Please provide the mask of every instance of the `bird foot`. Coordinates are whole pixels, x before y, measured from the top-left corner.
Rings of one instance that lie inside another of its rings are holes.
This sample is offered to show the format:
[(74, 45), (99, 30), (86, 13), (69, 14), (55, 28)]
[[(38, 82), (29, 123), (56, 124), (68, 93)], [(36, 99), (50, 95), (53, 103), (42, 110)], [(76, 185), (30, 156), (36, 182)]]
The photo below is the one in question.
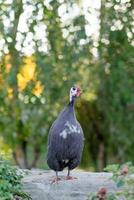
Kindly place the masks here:
[(78, 179), (76, 177), (68, 176), (66, 176), (66, 180), (71, 180)]
[(57, 183), (58, 184), (61, 179), (62, 178), (57, 177), (55, 178), (51, 181), (51, 184)]

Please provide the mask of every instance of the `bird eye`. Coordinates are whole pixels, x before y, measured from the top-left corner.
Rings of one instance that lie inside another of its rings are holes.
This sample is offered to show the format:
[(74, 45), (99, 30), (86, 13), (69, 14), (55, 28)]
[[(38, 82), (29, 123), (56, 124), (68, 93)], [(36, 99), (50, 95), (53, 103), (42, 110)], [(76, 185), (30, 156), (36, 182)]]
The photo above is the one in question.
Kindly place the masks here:
[(74, 87), (71, 89), (74, 91), (77, 89)]

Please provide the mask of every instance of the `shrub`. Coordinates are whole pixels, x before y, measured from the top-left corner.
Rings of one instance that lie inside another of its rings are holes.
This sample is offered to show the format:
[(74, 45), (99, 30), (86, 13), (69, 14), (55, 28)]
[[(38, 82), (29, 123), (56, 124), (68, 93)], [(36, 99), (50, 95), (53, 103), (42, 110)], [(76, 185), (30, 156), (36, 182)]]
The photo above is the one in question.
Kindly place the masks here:
[(29, 200), (32, 198), (22, 190), (22, 185), (21, 181), (24, 175), (24, 172), (16, 167), (10, 165), (6, 162), (1, 161), (0, 164), (0, 200), (17, 200), (24, 199)]
[(116, 164), (118, 165), (115, 164), (107, 166), (104, 170), (108, 172), (112, 172), (113, 175), (112, 175), (111, 179), (115, 182), (117, 187), (117, 191), (110, 193), (107, 188), (101, 188), (95, 193), (91, 193), (88, 198), (88, 200), (117, 200), (121, 199), (126, 200), (134, 200), (134, 167), (130, 162), (125, 164), (121, 165)]

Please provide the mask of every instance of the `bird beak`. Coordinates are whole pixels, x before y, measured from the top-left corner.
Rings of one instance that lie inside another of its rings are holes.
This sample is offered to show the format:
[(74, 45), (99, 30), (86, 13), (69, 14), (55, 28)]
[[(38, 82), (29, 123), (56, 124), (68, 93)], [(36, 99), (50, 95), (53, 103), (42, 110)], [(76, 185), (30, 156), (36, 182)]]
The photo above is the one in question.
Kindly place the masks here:
[(79, 87), (77, 87), (77, 94), (76, 95), (77, 97), (80, 96), (80, 95), (82, 92), (81, 88)]

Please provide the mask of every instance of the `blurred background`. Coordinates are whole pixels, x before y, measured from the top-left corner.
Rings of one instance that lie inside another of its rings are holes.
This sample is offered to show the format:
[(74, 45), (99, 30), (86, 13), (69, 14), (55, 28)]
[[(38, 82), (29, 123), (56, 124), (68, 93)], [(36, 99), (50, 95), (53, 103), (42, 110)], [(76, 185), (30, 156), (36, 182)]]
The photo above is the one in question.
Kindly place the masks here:
[(0, 0), (0, 159), (7, 159), (23, 168), (31, 168), (36, 167), (43, 168), (47, 168), (45, 157), (46, 153), (47, 139), (49, 128), (61, 109), (68, 103), (70, 87), (74, 84), (80, 85), (83, 89), (83, 93), (77, 101), (76, 106), (77, 117), (83, 128), (85, 136), (85, 146), (81, 166), (82, 169), (101, 171), (108, 163), (122, 163), (128, 161), (134, 162), (134, 0), (29, 0)]

